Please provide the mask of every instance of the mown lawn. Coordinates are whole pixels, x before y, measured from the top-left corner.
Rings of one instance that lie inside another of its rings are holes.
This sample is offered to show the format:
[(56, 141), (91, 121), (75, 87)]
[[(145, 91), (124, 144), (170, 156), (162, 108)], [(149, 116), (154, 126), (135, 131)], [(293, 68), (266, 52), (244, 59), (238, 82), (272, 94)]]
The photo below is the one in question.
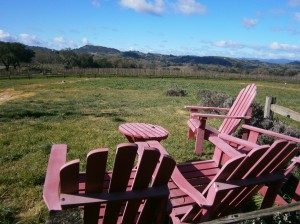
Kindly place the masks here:
[[(42, 189), (51, 145), (55, 143), (66, 143), (69, 149), (68, 159), (80, 158), (83, 162), (87, 152), (93, 149), (102, 147), (110, 149), (110, 164), (113, 159), (116, 145), (127, 140), (118, 131), (118, 126), (125, 122), (146, 122), (161, 125), (170, 131), (169, 138), (162, 143), (178, 163), (198, 158), (193, 153), (194, 141), (187, 141), (187, 127), (186, 123), (189, 114), (182, 106), (198, 104), (197, 91), (204, 89), (227, 93), (234, 96), (245, 86), (252, 82), (239, 80), (189, 79), (155, 79), (121, 78), (99, 78), (95, 79), (83, 78), (68, 78), (64, 80), (53, 78), (52, 79), (12, 80), (0, 80), (0, 122), (1, 126), (0, 139), (0, 223), (44, 223), (48, 215), (47, 210), (42, 200)], [(289, 84), (270, 82), (254, 82), (258, 85), (258, 95), (255, 101), (264, 104), (265, 95), (277, 96), (277, 103), (300, 112), (300, 91), (299, 84)], [(185, 97), (176, 97), (166, 96), (166, 91), (172, 88), (185, 89), (189, 94)], [(211, 147), (207, 146), (202, 158), (208, 158), (211, 154)], [(300, 128), (299, 123), (284, 119), (292, 126)], [(212, 120), (210, 124), (218, 126), (220, 121)]]

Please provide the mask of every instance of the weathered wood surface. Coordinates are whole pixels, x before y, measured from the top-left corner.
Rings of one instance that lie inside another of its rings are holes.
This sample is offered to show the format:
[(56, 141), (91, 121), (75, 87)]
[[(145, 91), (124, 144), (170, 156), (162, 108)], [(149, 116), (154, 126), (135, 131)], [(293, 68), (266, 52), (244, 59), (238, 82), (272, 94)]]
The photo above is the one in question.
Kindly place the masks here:
[[(52, 218), (48, 223), (55, 223), (55, 214), (60, 215), (52, 212), (54, 211), (82, 206), (83, 210), (83, 222), (88, 224), (95, 223), (128, 223), (149, 223), (153, 221), (160, 224), (167, 213), (167, 203), (169, 192), (167, 185), (175, 166), (175, 161), (168, 155), (161, 155), (160, 151), (154, 148), (145, 147), (141, 153), (137, 154), (137, 145), (133, 143), (124, 143), (118, 145), (114, 164), (112, 171), (106, 171), (108, 149), (97, 149), (90, 152), (87, 157), (86, 173), (79, 172), (80, 162), (78, 159), (65, 163), (63, 161), (66, 157), (66, 145), (54, 145), (51, 152), (46, 177), (46, 181), (44, 187), (44, 199), (48, 207), (52, 214)], [(60, 159), (59, 153), (62, 153), (63, 160)], [(52, 198), (55, 198), (55, 203), (52, 202)], [(74, 218), (71, 212), (71, 220)]]
[[(203, 148), (204, 139), (208, 139), (207, 138), (211, 132), (214, 134), (222, 133), (231, 134), (236, 130), (240, 122), (244, 119), (246, 124), (251, 118), (251, 105), (256, 95), (256, 88), (255, 84), (251, 84), (242, 89), (236, 98), (236, 99), (226, 115), (219, 115), (205, 114), (197, 113), (198, 110), (201, 110), (201, 107), (197, 106), (184, 106), (191, 111), (190, 118), (187, 123), (189, 128), (188, 135), (188, 139), (196, 138), (195, 147), (195, 153), (201, 155)], [(206, 120), (209, 118), (219, 118), (224, 119), (218, 130), (215, 130), (206, 124)], [(215, 108), (203, 107), (204, 110), (214, 109)], [(223, 108), (220, 109), (223, 110)]]
[[(221, 217), (239, 208), (246, 198), (257, 192), (263, 185), (268, 185), (266, 196), (263, 200), (261, 207), (266, 208), (272, 206), (276, 198), (278, 192), (285, 177), (282, 173), (283, 169), (287, 164), (296, 154), (295, 144), (282, 140), (278, 140), (270, 146), (266, 145), (260, 146), (253, 143), (248, 145), (254, 146), (247, 154), (237, 152), (233, 153), (234, 149), (227, 144), (216, 136), (210, 138), (217, 148), (229, 157), (226, 162), (222, 165), (216, 160), (189, 162), (177, 165), (172, 175), (172, 180), (168, 186), (170, 190), (170, 201), (173, 207), (171, 215), (173, 223), (203, 222)], [(138, 143), (140, 149), (146, 146), (155, 147), (160, 150), (162, 154), (168, 153), (159, 142), (149, 141), (148, 142)], [(237, 142), (242, 141), (237, 138)]]
[(143, 141), (150, 140), (155, 140), (160, 141), (167, 138), (169, 134), (168, 130), (160, 126), (146, 123), (124, 123), (126, 124), (121, 124), (119, 127), (119, 131), (124, 135), (125, 135), (129, 142)]
[(300, 122), (300, 113), (292, 110), (288, 108), (275, 104), (276, 102), (276, 98), (274, 97), (266, 96), (265, 108), (264, 113), (264, 118), (272, 118), (273, 116), (273, 112), (289, 118), (294, 120)]

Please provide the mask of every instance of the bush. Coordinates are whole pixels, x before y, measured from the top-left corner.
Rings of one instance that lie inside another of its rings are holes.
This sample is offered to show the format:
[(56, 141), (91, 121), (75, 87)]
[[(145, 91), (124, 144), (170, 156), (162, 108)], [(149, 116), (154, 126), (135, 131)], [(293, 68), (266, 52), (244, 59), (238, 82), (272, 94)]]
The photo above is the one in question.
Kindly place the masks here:
[[(254, 102), (252, 105), (252, 117), (250, 121), (250, 125), (253, 126), (264, 129), (269, 130), (286, 135), (298, 138), (300, 138), (300, 134), (299, 130), (296, 130), (289, 126), (278, 120), (272, 119), (273, 120), (264, 118), (264, 108), (261, 104)], [(225, 107), (230, 108), (234, 102), (234, 98), (225, 93), (221, 93), (215, 92), (208, 90), (200, 90), (198, 93), (198, 97), (200, 97), (200, 105), (210, 107)], [(261, 135), (258, 140), (258, 144), (272, 144), (276, 138), (269, 136)], [(297, 148), (300, 152), (300, 144), (297, 144)], [(241, 132), (237, 133), (240, 137)], [(213, 112), (217, 113), (220, 111), (215, 111)]]
[(166, 95), (169, 96), (186, 96), (189, 94), (186, 92), (187, 91), (182, 89), (176, 88), (172, 89), (167, 90)]
[[(203, 89), (205, 90), (200, 90), (197, 95), (200, 99), (200, 106), (209, 107), (213, 107), (230, 108), (232, 105), (235, 99), (227, 94), (226, 93), (222, 93), (214, 92), (209, 90)], [(216, 113), (221, 113), (223, 112), (217, 111), (213, 111)]]

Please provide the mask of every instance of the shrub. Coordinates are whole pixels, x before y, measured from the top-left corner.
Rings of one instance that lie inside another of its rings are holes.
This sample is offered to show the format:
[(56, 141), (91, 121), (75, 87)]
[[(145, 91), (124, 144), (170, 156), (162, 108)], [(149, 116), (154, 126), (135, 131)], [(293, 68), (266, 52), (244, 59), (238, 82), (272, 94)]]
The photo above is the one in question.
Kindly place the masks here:
[(179, 88), (174, 88), (172, 89), (167, 90), (166, 95), (169, 96), (186, 96), (189, 94), (186, 92), (187, 91)]
[[(222, 93), (214, 92), (209, 90), (203, 89), (205, 90), (200, 90), (197, 95), (200, 99), (200, 106), (209, 107), (213, 107), (230, 108), (232, 105), (235, 99), (227, 94), (226, 93)], [(223, 112), (217, 111), (213, 111), (216, 113), (221, 113)]]
[[(252, 117), (250, 121), (250, 125), (260, 128), (273, 131), (279, 133), (293, 137), (300, 138), (300, 131), (293, 128), (276, 119), (268, 119), (264, 118), (264, 110), (263, 105), (255, 102), (252, 105)], [(211, 91), (206, 89), (198, 91), (198, 97), (200, 97), (200, 105), (210, 107), (225, 107), (230, 108), (234, 102), (234, 98), (225, 93), (220, 93)], [(264, 135), (260, 135), (258, 142), (260, 144), (272, 144), (274, 141), (276, 138)], [(300, 144), (297, 144), (297, 148), (300, 152)], [(240, 137), (241, 132), (237, 133)], [(220, 111), (215, 111), (213, 112), (217, 113)]]

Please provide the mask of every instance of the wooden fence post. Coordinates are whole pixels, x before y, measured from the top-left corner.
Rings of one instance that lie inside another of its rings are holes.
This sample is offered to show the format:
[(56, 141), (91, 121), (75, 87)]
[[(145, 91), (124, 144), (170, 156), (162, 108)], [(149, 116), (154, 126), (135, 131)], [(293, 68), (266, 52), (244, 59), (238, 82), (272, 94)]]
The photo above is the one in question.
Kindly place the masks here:
[(272, 119), (273, 117), (273, 112), (271, 110), (271, 104), (275, 104), (276, 102), (276, 97), (266, 96), (266, 99), (264, 113), (264, 118), (268, 118)]

